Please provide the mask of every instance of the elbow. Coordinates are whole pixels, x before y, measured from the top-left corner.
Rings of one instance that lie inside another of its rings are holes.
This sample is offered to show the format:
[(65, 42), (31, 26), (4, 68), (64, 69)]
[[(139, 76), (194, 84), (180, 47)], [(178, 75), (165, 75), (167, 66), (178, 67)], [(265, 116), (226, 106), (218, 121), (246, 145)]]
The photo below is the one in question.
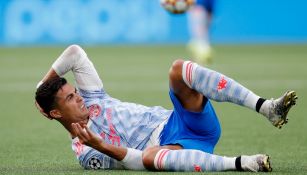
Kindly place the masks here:
[(66, 50), (67, 54), (70, 55), (81, 55), (85, 53), (85, 52), (81, 47), (81, 46), (74, 44), (75, 45), (70, 45)]
[(74, 69), (79, 67), (84, 61), (84, 60), (88, 59), (86, 52), (78, 45), (69, 45), (71, 46), (67, 47), (60, 57), (60, 58), (57, 64), (59, 64), (59, 66), (64, 65), (64, 67), (70, 67), (70, 69)]

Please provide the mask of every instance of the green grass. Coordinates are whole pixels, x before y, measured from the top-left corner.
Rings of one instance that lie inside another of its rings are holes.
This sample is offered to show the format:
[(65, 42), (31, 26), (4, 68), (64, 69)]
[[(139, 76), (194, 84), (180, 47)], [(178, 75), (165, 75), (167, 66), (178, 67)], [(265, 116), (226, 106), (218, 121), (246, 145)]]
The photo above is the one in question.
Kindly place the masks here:
[[(274, 128), (260, 115), (250, 110), (227, 103), (213, 103), (219, 116), (222, 127), (222, 136), (216, 148), (215, 154), (234, 156), (244, 154), (266, 153), (272, 156), (273, 174), (307, 174), (307, 119), (306, 115), (307, 99), (307, 45), (284, 45), (280, 46), (268, 45), (258, 46), (215, 46), (215, 57), (214, 64), (209, 66), (234, 78), (258, 94), (268, 98), (277, 97), (289, 89), (297, 90), (299, 98), (297, 105), (289, 114), (290, 118), (289, 123), (281, 130)], [(0, 48), (0, 109), (1, 113), (0, 130), (0, 174), (149, 174), (154, 172), (114, 171), (85, 171), (79, 165), (71, 149), (71, 143), (68, 135), (59, 123), (47, 120), (39, 114), (34, 106), (34, 94), (36, 84), (46, 72), (54, 60), (62, 51), (64, 47), (49, 47), (47, 48)], [(172, 107), (168, 95), (168, 70), (173, 60), (179, 58), (187, 58), (188, 54), (183, 46), (115, 46), (113, 47), (96, 47), (86, 48), (87, 53), (94, 63), (103, 80), (105, 88), (109, 94), (124, 101), (128, 101), (150, 105), (160, 105), (168, 108)], [(224, 172), (223, 174), (233, 174), (238, 172)]]

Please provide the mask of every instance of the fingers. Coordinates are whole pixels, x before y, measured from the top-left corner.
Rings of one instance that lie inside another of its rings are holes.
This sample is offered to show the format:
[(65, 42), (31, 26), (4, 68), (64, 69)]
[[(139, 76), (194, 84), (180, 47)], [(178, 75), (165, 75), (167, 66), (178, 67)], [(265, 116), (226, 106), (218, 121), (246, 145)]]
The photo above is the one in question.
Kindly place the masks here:
[(85, 127), (84, 127), (86, 131), (89, 136), (90, 137), (94, 137), (95, 135), (85, 124)]
[[(76, 135), (79, 139), (81, 142), (86, 143), (88, 142), (90, 138), (91, 138), (87, 132), (89, 130), (85, 130), (79, 125), (81, 124), (76, 123), (72, 123), (72, 127)], [(87, 128), (86, 126), (85, 128)]]
[(80, 132), (77, 126), (77, 123), (73, 123), (71, 124), (74, 134), (77, 136), (75, 137), (79, 137), (80, 133)]
[(97, 147), (101, 146), (102, 143), (103, 145), (101, 138), (93, 133), (86, 125), (82, 125), (84, 126), (84, 128), (78, 123), (72, 123), (72, 125), (71, 125), (73, 129), (74, 134), (78, 137), (80, 142), (95, 149), (100, 149)]

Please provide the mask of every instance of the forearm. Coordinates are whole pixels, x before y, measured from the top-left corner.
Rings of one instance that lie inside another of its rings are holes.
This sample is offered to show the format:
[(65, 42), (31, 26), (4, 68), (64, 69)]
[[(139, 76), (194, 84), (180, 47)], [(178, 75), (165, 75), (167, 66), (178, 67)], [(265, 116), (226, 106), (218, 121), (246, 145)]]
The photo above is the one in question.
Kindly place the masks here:
[(101, 142), (99, 145), (95, 146), (93, 146), (93, 148), (100, 152), (109, 156), (119, 161), (123, 160), (127, 154), (127, 148), (119, 147), (109, 144)]
[(135, 170), (145, 170), (146, 168), (144, 167), (142, 155), (143, 152), (140, 150), (135, 149), (131, 148), (127, 148), (119, 147), (108, 144), (101, 144), (101, 148), (97, 148), (99, 149), (105, 154), (121, 162), (121, 163), (126, 169)]
[(45, 75), (41, 81), (37, 84), (36, 88), (38, 88), (42, 83), (47, 81), (48, 80), (52, 78), (60, 76), (55, 72), (56, 71), (52, 68), (50, 68), (50, 69)]
[(99, 151), (121, 162), (121, 163), (126, 169), (135, 170), (145, 170), (145, 169), (142, 158), (142, 153), (144, 153), (140, 150), (135, 149), (131, 148), (127, 148), (119, 147), (108, 144), (103, 143), (96, 149), (100, 149), (97, 151)]
[(69, 71), (76, 67), (76, 63), (77, 63), (76, 59), (78, 51), (77, 53), (76, 51), (78, 46), (73, 45), (73, 46), (68, 47), (55, 61), (52, 65), (48, 72), (46, 74), (41, 81), (45, 82), (51, 78), (58, 76), (62, 76), (68, 72)]
[(52, 68), (50, 68), (50, 69), (46, 74), (41, 81), (45, 82), (46, 81), (52, 78), (60, 76), (55, 72), (56, 71)]
[[(62, 76), (68, 72), (68, 71), (72, 70), (76, 61), (72, 59), (75, 57), (72, 53), (72, 46), (70, 46), (58, 57), (52, 65), (48, 72), (47, 72), (43, 78), (36, 87), (40, 86), (41, 83), (45, 82), (50, 79), (55, 77)], [(74, 45), (73, 47), (75, 47)]]
[(72, 127), (75, 135), (78, 137), (81, 142), (82, 143), (93, 148), (98, 151), (116, 160), (121, 162), (123, 166), (127, 169), (136, 170), (145, 170), (145, 168), (143, 164), (142, 155), (143, 152), (140, 150), (129, 148), (118, 147), (104, 142), (105, 141), (98, 136), (93, 133), (87, 126), (81, 127), (79, 123), (72, 123)]

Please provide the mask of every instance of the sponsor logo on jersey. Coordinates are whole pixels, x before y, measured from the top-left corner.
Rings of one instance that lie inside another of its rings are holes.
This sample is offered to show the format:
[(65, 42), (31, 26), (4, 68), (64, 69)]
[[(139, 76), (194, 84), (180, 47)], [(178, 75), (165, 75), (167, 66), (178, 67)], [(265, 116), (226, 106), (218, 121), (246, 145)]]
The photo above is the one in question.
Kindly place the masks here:
[(101, 113), (101, 108), (98, 104), (94, 104), (89, 106), (90, 117), (93, 118), (94, 117), (98, 117)]
[(106, 117), (108, 122), (109, 128), (109, 135), (108, 139), (110, 140), (112, 145), (115, 145), (120, 146), (120, 138), (117, 134), (114, 126), (112, 120), (112, 110), (111, 108), (107, 108), (106, 111)]

